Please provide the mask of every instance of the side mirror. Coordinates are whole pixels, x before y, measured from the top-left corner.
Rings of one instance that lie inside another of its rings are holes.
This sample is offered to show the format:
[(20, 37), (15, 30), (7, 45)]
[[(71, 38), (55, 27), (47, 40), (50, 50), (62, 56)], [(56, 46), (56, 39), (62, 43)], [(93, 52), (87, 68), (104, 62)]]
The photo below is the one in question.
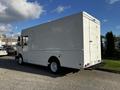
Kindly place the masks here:
[(18, 36), (17, 43), (18, 46), (21, 46), (20, 41), (20, 36)]
[(19, 35), (17, 41), (20, 42), (20, 37)]

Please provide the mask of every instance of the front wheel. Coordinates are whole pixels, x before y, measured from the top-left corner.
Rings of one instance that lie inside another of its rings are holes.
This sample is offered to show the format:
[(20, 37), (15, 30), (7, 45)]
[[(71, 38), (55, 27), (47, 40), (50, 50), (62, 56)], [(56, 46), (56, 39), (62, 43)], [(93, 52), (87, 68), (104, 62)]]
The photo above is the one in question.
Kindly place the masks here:
[(54, 61), (52, 61), (52, 63), (51, 61), (49, 65), (48, 65), (51, 72), (55, 74), (59, 72), (60, 70), (60, 64), (58, 62)]

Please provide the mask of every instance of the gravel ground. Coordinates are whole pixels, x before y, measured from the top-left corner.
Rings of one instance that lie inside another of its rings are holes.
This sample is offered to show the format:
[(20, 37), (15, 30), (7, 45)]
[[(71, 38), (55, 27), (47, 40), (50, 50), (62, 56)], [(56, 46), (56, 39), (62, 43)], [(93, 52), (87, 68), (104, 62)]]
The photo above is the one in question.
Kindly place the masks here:
[(32, 65), (26, 64), (22, 66), (18, 65), (13, 59), (12, 57), (0, 57), (0, 90), (120, 90), (120, 74), (117, 74), (100, 71), (94, 70), (82, 70), (78, 72), (73, 72), (74, 70), (65, 69), (60, 75), (54, 75), (48, 72), (48, 70), (44, 67)]

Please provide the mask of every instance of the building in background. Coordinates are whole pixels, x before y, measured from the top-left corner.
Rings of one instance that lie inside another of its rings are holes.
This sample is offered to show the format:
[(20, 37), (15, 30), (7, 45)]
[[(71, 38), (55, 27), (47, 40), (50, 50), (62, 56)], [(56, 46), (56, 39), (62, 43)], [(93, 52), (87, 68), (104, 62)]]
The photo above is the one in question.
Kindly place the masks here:
[(6, 35), (2, 34), (0, 34), (0, 46), (7, 45), (13, 46), (17, 44), (17, 38), (15, 37), (6, 37)]

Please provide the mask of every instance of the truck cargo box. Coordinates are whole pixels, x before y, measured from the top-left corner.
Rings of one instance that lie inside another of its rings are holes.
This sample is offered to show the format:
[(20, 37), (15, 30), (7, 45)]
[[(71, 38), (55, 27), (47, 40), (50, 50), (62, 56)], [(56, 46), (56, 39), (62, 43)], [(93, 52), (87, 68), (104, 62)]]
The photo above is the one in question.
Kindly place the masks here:
[[(100, 21), (95, 18), (87, 13), (86, 12), (83, 12), (76, 14), (65, 17), (57, 20), (42, 24), (26, 29), (22, 31), (20, 40), (18, 40), (20, 44), (18, 47), (18, 53), (17, 55), (23, 58), (18, 61), (20, 61), (21, 60), (25, 62), (34, 64), (47, 66), (50, 65), (50, 69), (54, 69), (52, 71), (54, 72), (58, 66), (64, 67), (75, 68), (75, 69), (86, 68), (97, 64), (101, 62), (101, 54), (100, 35)], [(52, 64), (52, 62), (56, 62), (58, 64)]]

